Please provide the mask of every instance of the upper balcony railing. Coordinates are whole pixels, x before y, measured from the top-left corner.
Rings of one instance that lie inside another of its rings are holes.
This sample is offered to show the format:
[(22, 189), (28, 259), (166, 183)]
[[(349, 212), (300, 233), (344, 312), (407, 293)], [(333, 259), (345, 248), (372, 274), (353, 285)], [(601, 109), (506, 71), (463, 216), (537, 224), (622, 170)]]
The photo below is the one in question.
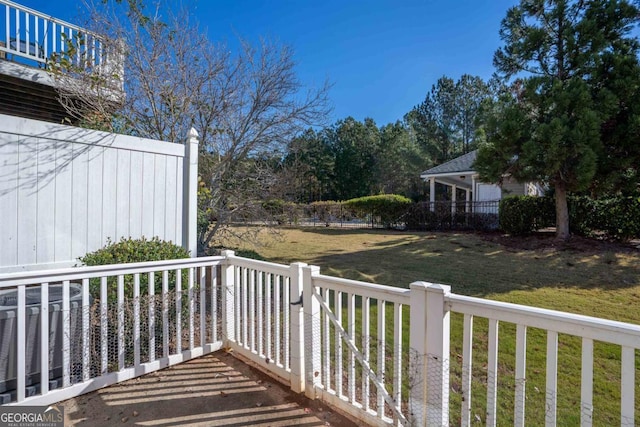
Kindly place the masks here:
[(111, 76), (117, 76), (118, 80), (122, 81), (122, 57), (113, 50), (110, 50), (103, 37), (90, 31), (7, 0), (0, 0), (0, 59), (9, 60), (26, 65), (44, 68), (65, 58), (73, 65), (89, 68), (94, 72), (107, 72)]

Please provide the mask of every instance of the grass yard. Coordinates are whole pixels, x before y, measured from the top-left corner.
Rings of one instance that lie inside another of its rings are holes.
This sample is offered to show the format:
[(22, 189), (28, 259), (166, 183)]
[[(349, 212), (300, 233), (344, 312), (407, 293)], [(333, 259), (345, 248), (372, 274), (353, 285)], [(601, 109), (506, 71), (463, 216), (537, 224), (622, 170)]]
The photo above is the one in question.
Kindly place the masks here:
[[(230, 242), (229, 246), (254, 250), (267, 260), (284, 264), (301, 261), (320, 266), (322, 273), (336, 276), (407, 288), (412, 281), (421, 280), (449, 284), (456, 293), (582, 314), (640, 324), (640, 251), (598, 242), (581, 241), (580, 245), (556, 251), (548, 237), (541, 244), (515, 245), (497, 235), (483, 236), (470, 234), (393, 232), (356, 230), (311, 229), (284, 229), (279, 237), (265, 233), (259, 246)], [(620, 425), (620, 348), (596, 342), (594, 353), (594, 425)], [(558, 398), (558, 425), (577, 425), (580, 419), (580, 340), (572, 336), (559, 335)], [(529, 327), (527, 342), (527, 425), (544, 425), (545, 407), (545, 381), (546, 333)], [(515, 385), (515, 325), (500, 324), (498, 388), (499, 425), (513, 424), (513, 392)], [(478, 318), (474, 325), (473, 414), (478, 424), (484, 423), (486, 394), (487, 320)], [(462, 329), (462, 316), (452, 315), (451, 371), (451, 424), (459, 424)], [(636, 419), (640, 419), (640, 392), (636, 392)], [(636, 354), (636, 366), (640, 366), (640, 355)], [(640, 370), (636, 369), (636, 379), (640, 383)]]

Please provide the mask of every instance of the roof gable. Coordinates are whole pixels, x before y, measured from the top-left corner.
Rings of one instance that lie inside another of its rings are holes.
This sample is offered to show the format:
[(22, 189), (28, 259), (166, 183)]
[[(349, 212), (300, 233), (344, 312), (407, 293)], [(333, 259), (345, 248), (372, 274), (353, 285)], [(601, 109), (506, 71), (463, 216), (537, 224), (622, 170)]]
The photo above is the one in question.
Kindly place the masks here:
[(421, 176), (453, 173), (474, 171), (473, 165), (477, 157), (477, 149), (468, 153), (451, 160), (442, 164), (429, 169), (421, 173)]

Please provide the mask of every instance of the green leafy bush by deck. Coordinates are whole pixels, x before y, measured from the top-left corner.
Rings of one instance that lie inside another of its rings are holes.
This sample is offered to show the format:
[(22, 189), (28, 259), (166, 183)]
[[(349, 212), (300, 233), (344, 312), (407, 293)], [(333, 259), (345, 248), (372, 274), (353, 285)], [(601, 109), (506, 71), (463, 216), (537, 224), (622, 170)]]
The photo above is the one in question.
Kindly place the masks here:
[[(112, 242), (108, 238), (106, 246), (77, 259), (84, 265), (92, 266), (141, 262), (167, 260), (172, 259), (189, 258), (189, 251), (169, 241), (162, 241), (157, 236), (148, 241), (145, 237), (139, 239), (123, 238), (118, 242)], [(108, 280), (108, 301), (114, 301), (117, 297), (117, 276), (110, 276)], [(125, 295), (132, 297), (134, 280), (133, 275), (124, 275)], [(140, 295), (148, 294), (148, 274), (140, 274)], [(98, 299), (100, 293), (100, 279), (92, 279), (90, 283), (91, 294)], [(162, 290), (162, 273), (158, 272), (154, 276), (154, 290), (156, 294), (160, 294)], [(169, 271), (168, 278), (170, 289), (175, 288), (175, 271)], [(188, 278), (188, 273), (185, 269), (182, 273), (182, 280), (185, 285)]]
[(384, 195), (368, 196), (349, 200), (343, 203), (346, 208), (353, 211), (359, 216), (365, 216), (369, 215), (379, 218), (381, 223), (388, 227), (400, 221), (402, 217), (406, 214), (413, 203), (412, 200), (400, 195), (389, 194)]

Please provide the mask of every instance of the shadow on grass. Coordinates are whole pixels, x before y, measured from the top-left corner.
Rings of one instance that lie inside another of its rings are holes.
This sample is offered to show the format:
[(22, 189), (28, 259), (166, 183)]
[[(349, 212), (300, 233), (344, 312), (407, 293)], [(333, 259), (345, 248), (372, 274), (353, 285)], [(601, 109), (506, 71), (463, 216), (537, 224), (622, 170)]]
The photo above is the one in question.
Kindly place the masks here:
[(318, 256), (307, 261), (322, 267), (323, 273), (406, 288), (411, 282), (419, 280), (451, 285), (454, 293), (477, 296), (505, 293), (517, 290), (530, 290), (543, 288), (614, 289), (630, 288), (640, 285), (640, 253), (561, 250), (550, 248), (531, 250), (510, 248), (485, 239), (477, 235), (461, 233), (417, 233), (362, 230), (301, 230), (313, 234), (348, 237), (352, 233), (365, 234), (389, 235), (388, 240), (363, 243), (362, 249), (345, 253)]

